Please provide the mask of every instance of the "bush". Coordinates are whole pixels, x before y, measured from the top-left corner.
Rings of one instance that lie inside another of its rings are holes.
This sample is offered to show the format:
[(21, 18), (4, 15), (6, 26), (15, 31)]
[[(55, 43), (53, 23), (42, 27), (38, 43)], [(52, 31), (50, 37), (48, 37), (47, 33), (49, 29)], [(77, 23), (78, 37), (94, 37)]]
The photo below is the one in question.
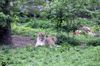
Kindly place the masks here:
[(36, 28), (45, 28), (43, 29), (49, 28), (53, 28), (55, 26), (48, 20), (49, 21), (45, 20), (29, 20), (31, 21), (26, 24), (27, 27)]
[(30, 36), (33, 38), (35, 38), (36, 34), (36, 33), (40, 32), (44, 32), (44, 30), (40, 29), (31, 29), (33, 28), (22, 26), (24, 25), (19, 26), (15, 24), (12, 24), (13, 29), (12, 27), (12, 33), (13, 35), (17, 35)]
[(55, 37), (56, 33), (55, 30), (54, 30), (50, 28), (46, 29), (40, 28), (34, 28), (34, 29), (30, 27), (26, 27), (25, 25), (17, 25), (16, 23), (12, 23), (11, 27), (12, 25), (12, 33), (13, 35), (17, 35), (30, 36), (33, 38), (35, 38), (36, 34), (39, 32), (43, 32), (47, 34), (48, 35), (52, 35), (53, 36), (54, 35)]
[(100, 45), (100, 38), (98, 38), (93, 40), (92, 40), (88, 42), (87, 41), (87, 45), (91, 45), (96, 46)]
[(7, 26), (7, 25), (11, 20), (10, 16), (8, 15), (3, 14), (5, 13), (0, 12), (0, 27), (4, 27)]
[(67, 40), (68, 43), (74, 46), (81, 45), (83, 42), (74, 38), (75, 37), (69, 37)]
[(66, 43), (67, 37), (66, 36), (62, 34), (58, 34), (57, 37), (58, 40), (57, 43), (58, 44)]
[(87, 45), (91, 46), (89, 45), (95, 46), (100, 45), (100, 38), (89, 36), (85, 35), (87, 36), (83, 35), (81, 35), (75, 36), (69, 35), (69, 37), (65, 34), (66, 35), (62, 34), (58, 34), (60, 35), (57, 35), (58, 40), (58, 44), (69, 44), (73, 46), (81, 45), (85, 45), (83, 46)]
[(53, 28), (54, 26), (53, 22), (52, 24), (50, 20), (42, 20), (30, 18), (22, 17), (24, 18), (19, 17), (15, 15), (13, 18), (13, 22), (17, 24), (18, 25), (23, 25), (27, 27), (36, 28), (45, 28), (43, 29), (49, 28)]
[(81, 41), (76, 39), (77, 38), (71, 37), (69, 37), (65, 35), (61, 34), (57, 36), (58, 40), (58, 44), (69, 44), (74, 46), (79, 45), (82, 43)]
[(94, 25), (92, 28), (94, 32), (100, 32), (100, 26), (98, 25)]

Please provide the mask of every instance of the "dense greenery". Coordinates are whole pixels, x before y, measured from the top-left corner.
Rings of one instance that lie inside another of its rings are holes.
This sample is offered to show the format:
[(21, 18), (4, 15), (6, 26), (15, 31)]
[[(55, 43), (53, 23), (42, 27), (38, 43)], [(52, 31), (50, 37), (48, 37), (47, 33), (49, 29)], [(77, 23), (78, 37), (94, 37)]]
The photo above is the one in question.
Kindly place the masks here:
[(38, 47), (36, 48), (28, 46), (27, 47), (21, 48), (11, 49), (8, 47), (2, 47), (0, 50), (0, 63), (5, 62), (6, 65), (11, 66), (57, 66), (55, 65), (60, 66), (58, 65), (62, 66), (60, 65), (67, 66), (81, 66), (79, 65), (84, 66), (98, 66), (100, 65), (99, 61), (100, 63), (100, 47), (91, 47), (93, 46), (84, 48), (76, 47), (70, 48), (66, 46), (65, 48), (65, 46), (59, 47), (47, 48), (49, 47)]
[[(49, 5), (51, 5), (50, 9), (51, 13), (51, 16), (54, 21), (55, 23), (56, 21), (56, 25), (59, 30), (60, 27), (60, 30), (64, 30), (63, 29), (68, 32), (72, 30), (76, 30), (78, 27), (79, 23), (77, 19), (82, 18), (88, 18), (92, 19), (95, 18), (99, 19), (99, 17), (97, 17), (97, 14), (100, 14), (98, 11), (96, 11), (95, 7), (99, 6), (98, 5), (98, 0), (86, 0), (88, 1), (84, 0), (86, 1), (82, 0), (81, 1), (79, 0), (75, 0), (77, 1), (69, 0), (71, 1), (67, 0), (62, 0), (64, 1), (60, 0), (55, 0)], [(92, 10), (88, 10), (92, 8), (94, 10), (90, 11)], [(95, 13), (95, 17), (94, 15)]]
[(1, 21), (0, 26), (4, 27), (8, 24), (6, 23), (10, 21), (6, 21), (9, 19), (9, 16), (7, 16), (1, 12), (0, 15), (0, 23)]
[(0, 43), (3, 44), (11, 44), (12, 43), (11, 38), (11, 21), (10, 10), (11, 12), (10, 8), (10, 4), (11, 0), (1, 0), (0, 3)]
[[(3, 66), (3, 64), (9, 66), (100, 66), (100, 21), (100, 0), (0, 0), (0, 62), (0, 66)], [(45, 34), (49, 36), (53, 36), (57, 37), (57, 46), (52, 48), (44, 46), (42, 47), (34, 47), (34, 44), (36, 43), (30, 43), (32, 44), (31, 46), (29, 42), (29, 46), (19, 47), (16, 48), (17, 43), (24, 45), (25, 44), (22, 44), (25, 40), (21, 38), (26, 37), (28, 37), (26, 41), (26, 43), (29, 37), (30, 39), (34, 41), (38, 32), (42, 32), (47, 33)], [(80, 25), (87, 26), (92, 29), (90, 30), (98, 36), (92, 36), (87, 34), (83, 32), (82, 34), (78, 35), (74, 35), (75, 30), (79, 29)], [(3, 44), (11, 44), (7, 46), (5, 45), (1, 46)], [(10, 43), (15, 41), (14, 40), (18, 41), (14, 43)], [(23, 42), (18, 42), (20, 40), (21, 41), (23, 40)], [(18, 36), (17, 37), (14, 38), (13, 36)], [(18, 37), (22, 37), (20, 38), (18, 38)]]

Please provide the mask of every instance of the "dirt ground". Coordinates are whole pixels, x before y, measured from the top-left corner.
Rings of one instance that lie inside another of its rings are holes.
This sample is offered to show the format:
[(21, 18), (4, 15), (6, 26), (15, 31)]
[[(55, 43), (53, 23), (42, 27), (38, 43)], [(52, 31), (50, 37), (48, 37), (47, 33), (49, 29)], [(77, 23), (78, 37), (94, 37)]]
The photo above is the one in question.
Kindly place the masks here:
[(17, 35), (13, 35), (12, 38), (12, 42), (14, 47), (20, 47), (25, 46), (30, 44), (35, 45), (35, 41), (30, 37)]

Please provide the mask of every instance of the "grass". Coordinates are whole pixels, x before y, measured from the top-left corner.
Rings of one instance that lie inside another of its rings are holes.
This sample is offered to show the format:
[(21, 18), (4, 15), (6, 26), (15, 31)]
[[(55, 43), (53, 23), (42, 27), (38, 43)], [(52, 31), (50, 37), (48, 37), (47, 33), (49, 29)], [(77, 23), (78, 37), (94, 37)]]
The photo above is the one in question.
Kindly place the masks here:
[(36, 48), (31, 46), (27, 46), (22, 48), (13, 48), (5, 47), (6, 46), (0, 48), (0, 63), (5, 62), (6, 62), (7, 66), (100, 66), (100, 46), (92, 47), (94, 46), (82, 48), (77, 46), (75, 47), (70, 47), (66, 46), (56, 47), (51, 48), (47, 47), (36, 47)]
[(14, 23), (12, 23), (12, 33), (13, 35), (17, 35), (30, 36), (33, 38), (35, 38), (36, 34), (39, 32), (43, 32), (50, 35), (56, 35), (57, 34), (55, 29), (54, 31), (52, 28), (45, 29), (41, 28), (33, 28), (22, 25), (19, 26)]
[[(100, 66), (100, 46), (93, 47), (93, 46), (86, 47), (82, 48), (78, 46), (71, 47), (67, 46), (66, 45), (68, 44), (64, 43), (64, 46), (58, 47), (48, 48), (50, 47), (36, 47), (36, 48), (31, 46), (27, 46), (22, 48), (12, 48), (4, 46), (0, 47), (0, 65), (2, 62), (6, 62), (7, 66)], [(56, 35), (57, 33), (55, 29), (51, 28), (50, 27), (45, 29), (43, 28), (38, 28), (38, 27), (42, 25), (40, 23), (37, 24), (39, 24), (37, 28), (36, 28), (32, 28), (32, 26), (30, 27), (31, 22), (28, 26), (24, 25), (17, 25), (13, 23), (12, 26), (12, 32), (13, 30), (12, 34), (17, 35), (15, 34), (19, 35), (32, 36), (30, 37), (35, 38), (35, 35), (39, 32), (46, 32), (48, 36), (49, 35)], [(95, 39), (99, 39), (98, 38), (85, 35), (81, 35), (73, 37), (79, 41), (83, 41), (82, 42), (88, 43), (88, 41), (91, 41)], [(63, 32), (64, 36), (65, 38), (67, 35), (67, 33)], [(46, 27), (45, 26), (44, 21), (41, 23), (44, 24), (42, 27)], [(70, 34), (71, 37), (74, 35)], [(76, 44), (75, 41), (74, 43)], [(32, 23), (34, 23), (33, 21)]]

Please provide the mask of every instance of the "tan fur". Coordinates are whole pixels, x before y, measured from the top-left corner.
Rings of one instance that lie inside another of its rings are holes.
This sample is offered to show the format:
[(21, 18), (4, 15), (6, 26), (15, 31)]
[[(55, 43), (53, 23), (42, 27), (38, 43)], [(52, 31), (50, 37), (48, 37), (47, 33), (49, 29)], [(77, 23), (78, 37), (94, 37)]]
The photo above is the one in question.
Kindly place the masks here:
[(82, 30), (76, 30), (74, 33), (74, 35), (80, 35), (81, 31)]
[(86, 26), (81, 26), (80, 29), (86, 32), (86, 33), (91, 32), (92, 32), (91, 28)]
[(38, 47), (36, 46), (41, 46), (45, 45), (46, 37), (45, 33), (44, 33), (41, 32), (37, 34), (36, 43), (37, 44), (34, 46)]
[(55, 45), (56, 41), (57, 43), (57, 38), (52, 36), (48, 36), (47, 38), (45, 33), (41, 33), (41, 32), (37, 34), (36, 43), (35, 47), (40, 46), (45, 46), (43, 45), (51, 46)]
[(46, 39), (46, 44), (50, 46), (51, 45), (55, 45), (55, 44), (57, 40), (57, 38), (52, 36), (48, 36)]

